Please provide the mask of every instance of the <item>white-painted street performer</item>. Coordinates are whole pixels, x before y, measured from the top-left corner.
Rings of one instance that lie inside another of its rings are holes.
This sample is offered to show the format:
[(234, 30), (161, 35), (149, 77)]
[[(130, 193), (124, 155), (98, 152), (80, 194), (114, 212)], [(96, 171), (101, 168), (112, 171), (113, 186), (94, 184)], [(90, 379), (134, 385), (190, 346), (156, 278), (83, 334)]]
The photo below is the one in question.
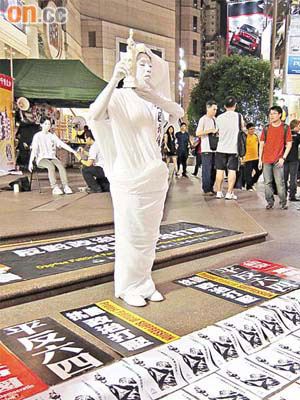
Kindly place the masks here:
[[(111, 80), (95, 101), (90, 107), (89, 124), (96, 140), (101, 147), (104, 159), (104, 168), (111, 185), (111, 193), (113, 201), (116, 245), (115, 254), (115, 296), (121, 298), (131, 306), (145, 306), (147, 300), (160, 302), (164, 298), (156, 289), (151, 276), (151, 272), (155, 256), (155, 249), (158, 238), (167, 188), (168, 171), (162, 159), (159, 147), (156, 142), (157, 134), (157, 121), (158, 107), (169, 114), (169, 122), (173, 123), (183, 116), (183, 109), (170, 99), (169, 64), (154, 54), (143, 44), (134, 44), (131, 34), (128, 44), (127, 59), (117, 63)], [(125, 77), (123, 89), (117, 89), (119, 82)]]

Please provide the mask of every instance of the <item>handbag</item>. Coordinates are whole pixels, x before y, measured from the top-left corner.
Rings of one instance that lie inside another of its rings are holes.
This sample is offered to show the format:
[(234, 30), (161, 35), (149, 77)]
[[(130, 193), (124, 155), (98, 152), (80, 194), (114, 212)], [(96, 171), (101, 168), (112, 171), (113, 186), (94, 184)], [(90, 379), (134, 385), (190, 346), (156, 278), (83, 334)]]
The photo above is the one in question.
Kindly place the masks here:
[[(211, 150), (214, 151), (217, 149), (219, 138), (219, 134), (217, 131), (216, 133), (212, 133), (208, 135), (209, 141), (209, 145)], [(213, 121), (216, 130), (216, 124), (214, 118)]]

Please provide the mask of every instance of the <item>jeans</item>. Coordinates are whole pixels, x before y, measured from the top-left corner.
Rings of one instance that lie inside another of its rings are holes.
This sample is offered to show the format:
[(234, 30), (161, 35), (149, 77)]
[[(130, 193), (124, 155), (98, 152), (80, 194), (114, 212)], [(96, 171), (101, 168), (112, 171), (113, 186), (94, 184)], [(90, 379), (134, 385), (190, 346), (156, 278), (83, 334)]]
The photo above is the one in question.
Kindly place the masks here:
[(109, 191), (109, 182), (105, 176), (104, 172), (102, 167), (98, 166), (92, 166), (88, 167), (83, 167), (82, 170), (83, 177), (86, 183), (90, 189), (97, 190), (101, 189), (104, 193), (105, 192)]
[(216, 176), (215, 161), (215, 153), (211, 152), (206, 152), (201, 154), (202, 160), (202, 186), (203, 192), (207, 193), (208, 192), (212, 192), (213, 190), (214, 185)]
[[(258, 181), (259, 176), (261, 175), (262, 171), (258, 169), (258, 160), (253, 160), (251, 161), (246, 161), (244, 165), (244, 171), (246, 183), (246, 189), (248, 190), (252, 188), (254, 184)], [(252, 174), (253, 170), (255, 171), (255, 175), (253, 177)]]
[(265, 197), (268, 204), (273, 205), (274, 203), (274, 197), (273, 178), (275, 181), (278, 195), (280, 199), (280, 204), (285, 205), (287, 201), (286, 197), (286, 193), (284, 181), (284, 176), (283, 167), (278, 167), (276, 163), (271, 163), (269, 164), (263, 164), (263, 172), (265, 187)]
[(58, 169), (62, 185), (64, 186), (68, 185), (66, 170), (61, 161), (57, 159), (41, 159), (38, 164), (37, 167), (43, 169), (47, 169), (48, 171), (48, 175), (50, 183), (51, 189), (52, 187), (53, 189), (56, 184), (56, 175), (55, 166)]
[(297, 191), (297, 175), (299, 163), (299, 161), (286, 161), (284, 164), (284, 174), (285, 188), (287, 193), (288, 187), (288, 178), (289, 180), (289, 197), (293, 199), (296, 195)]
[(194, 173), (192, 173), (196, 176), (198, 173), (199, 167), (200, 167), (202, 162), (201, 153), (198, 154), (198, 152), (195, 157), (196, 160), (195, 165)]

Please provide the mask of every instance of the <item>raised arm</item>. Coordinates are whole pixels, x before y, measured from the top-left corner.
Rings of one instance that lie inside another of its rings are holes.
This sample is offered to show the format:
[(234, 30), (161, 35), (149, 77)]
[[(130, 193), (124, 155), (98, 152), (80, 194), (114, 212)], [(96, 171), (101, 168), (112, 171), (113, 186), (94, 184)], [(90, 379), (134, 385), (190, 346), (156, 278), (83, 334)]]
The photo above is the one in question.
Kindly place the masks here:
[(121, 61), (116, 64), (113, 75), (111, 79), (105, 88), (98, 96), (94, 102), (90, 106), (89, 111), (88, 120), (101, 120), (106, 119), (108, 105), (110, 101), (112, 95), (120, 80), (124, 78), (128, 73), (128, 67), (124, 61)]
[(180, 118), (184, 116), (184, 111), (182, 107), (178, 104), (175, 102), (157, 94), (151, 89), (143, 89), (137, 88), (136, 92), (139, 96), (145, 100), (150, 102), (155, 105), (161, 108), (161, 109), (169, 114), (169, 123), (171, 124), (175, 124), (178, 120)]

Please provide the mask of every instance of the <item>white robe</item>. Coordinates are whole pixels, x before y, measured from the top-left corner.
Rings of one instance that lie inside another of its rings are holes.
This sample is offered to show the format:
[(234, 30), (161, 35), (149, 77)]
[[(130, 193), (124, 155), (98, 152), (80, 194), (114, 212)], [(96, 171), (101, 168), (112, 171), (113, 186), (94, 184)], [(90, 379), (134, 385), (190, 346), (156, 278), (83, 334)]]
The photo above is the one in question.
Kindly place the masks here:
[[(161, 157), (160, 151), (156, 142), (156, 124), (154, 108), (153, 104), (143, 99), (132, 89), (115, 89), (108, 105), (108, 120), (103, 121), (91, 120), (90, 126), (104, 156), (105, 172), (109, 180), (114, 209), (114, 219), (116, 240), (115, 259), (115, 296), (123, 298), (126, 294), (139, 295), (146, 298), (152, 295), (155, 290), (154, 282), (151, 277), (151, 271), (155, 256), (155, 248), (159, 235), (159, 231), (168, 184), (168, 170)], [(174, 111), (178, 119), (182, 114), (182, 110), (177, 104), (165, 99), (159, 98), (162, 104), (167, 112)]]

